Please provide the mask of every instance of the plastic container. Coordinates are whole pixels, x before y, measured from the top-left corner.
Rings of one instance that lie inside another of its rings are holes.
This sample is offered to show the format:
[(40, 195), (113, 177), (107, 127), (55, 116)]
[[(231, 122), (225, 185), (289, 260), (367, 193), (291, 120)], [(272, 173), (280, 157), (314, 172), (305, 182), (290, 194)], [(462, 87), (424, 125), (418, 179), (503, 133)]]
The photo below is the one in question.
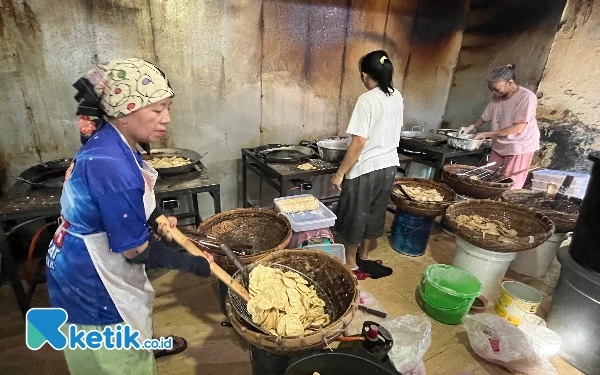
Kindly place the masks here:
[(319, 201), (319, 209), (312, 211), (308, 211), (296, 213), (286, 213), (281, 210), (279, 202), (288, 199), (311, 196), (310, 194), (305, 194), (301, 195), (297, 195), (288, 197), (275, 198), (274, 201), (277, 210), (287, 217), (290, 222), (293, 232), (301, 232), (318, 229), (327, 228), (334, 226), (337, 217), (333, 212), (326, 207), (323, 203)]
[[(562, 342), (560, 335), (545, 326), (545, 324), (527, 324), (523, 322), (519, 325), (519, 329), (526, 333), (539, 348), (549, 361), (553, 359), (559, 352)], [(529, 315), (526, 317), (533, 316), (538, 317), (536, 315)]]
[(480, 283), (473, 275), (452, 266), (441, 264), (434, 264), (427, 267), (425, 271), (419, 286), (419, 290), (425, 302), (430, 305), (445, 310), (452, 310), (460, 308), (464, 308), (468, 311), (476, 297), (480, 295), (482, 287)]
[(569, 248), (565, 246), (560, 249), (557, 257), (561, 265), (561, 272), (557, 286), (554, 292), (547, 320), (548, 327), (557, 333), (563, 339), (559, 355), (577, 369), (586, 374), (597, 374), (600, 367), (600, 318), (600, 273), (585, 269), (574, 260), (569, 252)]
[(445, 308), (437, 307), (429, 302), (426, 298), (421, 290), (419, 290), (422, 300), (423, 298), (424, 309), (427, 314), (434, 319), (442, 323), (450, 325), (457, 325), (462, 323), (462, 319), (469, 311), (473, 302), (472, 301), (468, 302), (461, 306), (454, 308)]
[(562, 342), (560, 335), (548, 328), (541, 326), (536, 326), (530, 336), (533, 340), (541, 350), (548, 360), (551, 360), (559, 353)]
[(505, 275), (511, 262), (516, 258), (517, 253), (506, 253), (489, 251), (470, 244), (458, 236), (455, 236), (456, 242), (456, 253), (452, 265), (458, 268), (466, 271), (475, 276), (481, 283), (483, 288), (482, 295), (492, 303), (495, 301), (499, 293), (500, 285), (502, 279)]
[(519, 252), (518, 251), (516, 259), (512, 261), (509, 268), (514, 271), (523, 275), (535, 277), (542, 277), (547, 271), (550, 265), (552, 264), (561, 245), (567, 237), (567, 234), (561, 233), (555, 233), (545, 242), (539, 246), (531, 250)]
[(495, 306), (494, 311), (497, 315), (508, 321), (515, 326), (519, 326), (523, 318), (529, 314), (535, 314), (542, 300), (541, 294), (534, 288), (525, 284), (515, 281), (506, 281), (501, 284), (501, 292)]
[(391, 247), (398, 252), (410, 256), (420, 256), (424, 254), (428, 243), (435, 220), (435, 217), (424, 217), (410, 214), (397, 210), (392, 226)]
[(308, 245), (302, 248), (308, 250), (315, 250), (324, 252), (337, 258), (344, 263), (346, 262), (345, 252), (345, 248), (343, 244), (335, 243), (331, 243), (329, 244), (320, 244)]

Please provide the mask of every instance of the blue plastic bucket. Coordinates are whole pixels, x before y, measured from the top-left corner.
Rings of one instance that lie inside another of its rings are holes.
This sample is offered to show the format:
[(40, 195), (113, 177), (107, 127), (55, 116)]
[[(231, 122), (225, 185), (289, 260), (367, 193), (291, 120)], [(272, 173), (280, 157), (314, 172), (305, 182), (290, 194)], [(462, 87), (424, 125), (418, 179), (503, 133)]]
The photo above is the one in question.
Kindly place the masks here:
[(435, 220), (435, 217), (428, 217), (413, 215), (403, 212), (397, 210), (392, 226), (391, 247), (395, 250), (405, 255), (414, 256), (419, 256), (424, 255)]

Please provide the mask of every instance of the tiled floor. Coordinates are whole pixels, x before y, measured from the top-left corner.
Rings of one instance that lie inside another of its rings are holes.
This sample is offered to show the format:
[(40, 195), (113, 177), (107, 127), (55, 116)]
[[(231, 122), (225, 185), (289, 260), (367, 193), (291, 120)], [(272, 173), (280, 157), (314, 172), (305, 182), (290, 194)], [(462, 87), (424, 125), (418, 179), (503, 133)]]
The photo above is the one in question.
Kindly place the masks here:
[[(219, 325), (224, 319), (219, 310), (214, 279), (203, 279), (177, 272), (170, 272), (153, 282), (156, 293), (154, 320), (155, 333), (158, 337), (173, 334), (184, 336), (190, 344), (184, 354), (158, 359), (159, 375), (179, 374), (231, 374), (251, 374), (247, 345), (230, 328)], [(377, 280), (368, 279), (360, 282), (361, 289), (370, 291), (392, 317), (410, 314), (423, 314), (415, 301), (414, 292), (425, 268), (431, 263), (451, 263), (455, 252), (453, 238), (436, 230), (423, 257), (406, 257), (392, 250), (386, 238), (380, 239), (379, 247), (372, 253), (373, 258), (382, 259), (395, 270), (392, 276)], [(46, 346), (37, 352), (26, 349), (24, 338), (24, 326), (9, 286), (4, 284), (0, 289), (0, 374), (39, 375), (68, 373), (62, 354)], [(470, 348), (467, 336), (462, 326), (449, 326), (433, 321), (432, 343), (425, 357), (425, 364), (428, 375), (455, 375), (461, 373), (476, 375), (507, 375), (511, 372), (478, 358)], [(555, 262), (546, 276), (539, 279), (527, 278), (509, 272), (509, 277), (520, 280), (539, 289), (545, 297), (540, 310), (540, 316), (546, 314), (559, 273), (559, 264)], [(560, 375), (582, 374), (557, 357), (552, 361)], [(37, 307), (48, 306), (46, 290), (43, 284), (35, 293), (33, 305)]]

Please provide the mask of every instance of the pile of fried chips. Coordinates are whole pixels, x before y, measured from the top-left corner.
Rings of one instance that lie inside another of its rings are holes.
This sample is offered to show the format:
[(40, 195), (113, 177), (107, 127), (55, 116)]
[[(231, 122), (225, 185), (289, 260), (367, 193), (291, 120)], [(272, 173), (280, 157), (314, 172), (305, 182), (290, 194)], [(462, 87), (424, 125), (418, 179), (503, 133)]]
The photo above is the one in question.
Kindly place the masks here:
[[(440, 202), (444, 200), (443, 196), (435, 189), (428, 189), (416, 186), (414, 187), (402, 185), (402, 187), (407, 194), (412, 198), (417, 201), (426, 202)], [(400, 190), (396, 188), (394, 192), (397, 196), (404, 197)]]
[(507, 228), (505, 224), (498, 220), (491, 220), (476, 214), (474, 215), (460, 215), (456, 218), (456, 222), (460, 225), (481, 233), (501, 236), (512, 237), (516, 237), (518, 233), (516, 230)]
[(274, 335), (285, 336), (295, 336), (313, 332), (329, 324), (331, 318), (324, 312), (325, 302), (317, 294), (313, 285), (308, 286), (308, 282), (296, 272), (284, 272), (279, 269), (258, 265), (251, 272), (249, 276), (249, 289), (250, 299), (247, 304), (247, 310), (252, 316), (252, 321), (260, 327)]
[(295, 213), (308, 211), (319, 210), (319, 201), (313, 196), (304, 196), (306, 197), (289, 198), (283, 199), (278, 202), (279, 206), (283, 212), (288, 213)]

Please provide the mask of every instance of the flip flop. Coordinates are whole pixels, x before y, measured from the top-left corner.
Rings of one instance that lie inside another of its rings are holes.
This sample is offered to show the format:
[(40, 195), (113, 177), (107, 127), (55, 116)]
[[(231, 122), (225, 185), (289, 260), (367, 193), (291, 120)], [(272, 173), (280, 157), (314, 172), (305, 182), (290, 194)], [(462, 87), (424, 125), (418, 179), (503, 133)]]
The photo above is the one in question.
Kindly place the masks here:
[(359, 269), (366, 273), (369, 273), (373, 279), (383, 278), (384, 277), (389, 276), (394, 272), (391, 268), (381, 265), (374, 261), (368, 260), (364, 260), (358, 257), (357, 258), (357, 262)]
[(364, 258), (360, 257), (361, 260), (365, 260), (372, 261), (380, 265), (383, 265), (383, 261), (381, 260), (373, 260), (369, 258), (370, 257)]
[[(168, 337), (172, 337), (173, 339), (173, 349), (169, 350), (164, 349), (155, 351), (154, 354), (155, 359), (158, 359), (162, 357), (178, 354), (186, 350), (187, 346), (187, 341), (182, 337), (177, 336), (173, 335), (166, 336)], [(181, 346), (177, 347), (176, 346), (176, 340), (180, 340), (181, 342)]]
[(354, 273), (358, 280), (364, 280), (367, 278), (371, 277), (372, 276), (368, 273), (363, 272), (359, 269), (355, 269), (357, 270), (352, 270), (353, 274)]

